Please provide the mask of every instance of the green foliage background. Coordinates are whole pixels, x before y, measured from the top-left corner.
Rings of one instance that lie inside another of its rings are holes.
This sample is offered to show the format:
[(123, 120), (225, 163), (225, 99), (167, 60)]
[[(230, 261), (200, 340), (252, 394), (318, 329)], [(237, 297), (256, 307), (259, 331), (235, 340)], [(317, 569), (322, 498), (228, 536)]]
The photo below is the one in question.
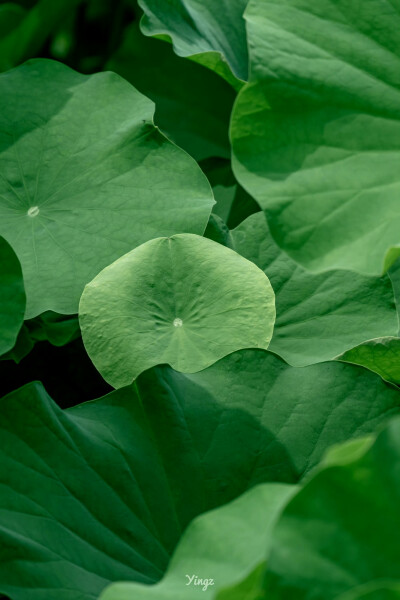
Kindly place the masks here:
[(0, 3), (0, 597), (9, 600), (190, 600), (196, 597), (223, 600), (392, 600), (400, 598), (400, 344), (399, 329), (400, 283), (400, 0), (24, 0)]

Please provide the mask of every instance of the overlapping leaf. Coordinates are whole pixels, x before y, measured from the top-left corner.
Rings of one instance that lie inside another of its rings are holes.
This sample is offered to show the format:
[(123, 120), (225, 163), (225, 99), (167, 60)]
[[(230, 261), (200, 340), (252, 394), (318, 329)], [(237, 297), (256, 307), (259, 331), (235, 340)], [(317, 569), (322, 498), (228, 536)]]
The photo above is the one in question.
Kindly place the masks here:
[(177, 56), (169, 43), (143, 36), (135, 22), (126, 32), (123, 44), (107, 64), (107, 68), (122, 76), (156, 104), (155, 121), (166, 135), (198, 160), (214, 156), (230, 158), (230, 149), (228, 135), (230, 113), (235, 96), (234, 90), (216, 74), (202, 66)]
[(200, 590), (205, 598), (219, 598), (218, 592), (226, 586), (242, 579), (249, 573), (264, 559), (271, 540), (271, 531), (281, 510), (296, 490), (296, 486), (277, 484), (265, 484), (256, 487), (229, 504), (199, 517), (191, 523), (183, 536), (171, 561), (164, 579), (154, 586), (146, 586), (141, 584), (119, 583), (112, 585), (101, 595), (101, 600), (173, 600), (190, 600), (198, 597)]
[(398, 0), (393, 2), (346, 0), (304, 0), (251, 0), (246, 12), (251, 61), (251, 82), (241, 91), (233, 116), (231, 133), (235, 158), (234, 166), (239, 182), (255, 197), (267, 214), (272, 234), (278, 244), (297, 261), (312, 270), (347, 268), (365, 273), (378, 274), (387, 269), (399, 254), (400, 205), (398, 199), (400, 188), (400, 83), (398, 75), (400, 62), (400, 6)]
[(154, 369), (141, 375), (134, 386), (119, 390), (99, 400), (61, 412), (39, 384), (30, 384), (2, 399), (0, 403), (2, 438), (0, 469), (0, 591), (17, 600), (89, 599), (94, 597), (111, 581), (123, 580), (154, 583), (162, 577), (172, 552), (188, 523), (198, 515), (232, 500), (256, 484), (269, 481), (296, 482), (317, 463), (328, 445), (372, 431), (390, 415), (399, 412), (399, 392), (367, 370), (336, 362), (299, 369), (291, 368), (270, 353), (258, 350), (236, 352), (203, 372), (190, 375), (177, 373), (166, 367)]
[(314, 274), (307, 271), (298, 265), (275, 244), (270, 233), (263, 212), (251, 216), (231, 232), (234, 249), (261, 268), (269, 278), (276, 295), (277, 318), (270, 349), (278, 354), (291, 364), (301, 366), (331, 359), (370, 338), (397, 335), (398, 325), (392, 285), (389, 277), (370, 277), (342, 270), (332, 270), (326, 273)]
[(110, 73), (83, 76), (56, 62), (37, 59), (0, 76), (0, 118), (0, 231), (13, 247), (22, 264), (27, 295), (27, 315), (28, 319), (49, 309), (59, 313), (76, 313), (83, 286), (105, 266), (128, 251), (151, 238), (185, 231), (203, 234), (213, 202), (211, 191), (205, 178), (192, 159), (162, 136), (152, 124), (154, 105), (118, 76)]
[[(211, 0), (138, 0), (145, 13), (141, 23), (142, 29), (147, 35), (167, 34), (172, 39), (176, 53), (182, 56), (189, 56), (207, 53), (206, 60), (208, 64), (214, 60), (213, 68), (218, 71), (223, 69), (220, 63), (221, 59), (227, 61), (234, 74), (240, 79), (246, 80), (248, 64), (246, 37), (244, 20), (242, 16), (248, 0), (220, 0), (217, 4)], [(218, 54), (214, 57), (208, 53)]]
[[(276, 600), (293, 600), (297, 597), (345, 600), (368, 597), (372, 600), (390, 600), (398, 597), (399, 585), (398, 543), (396, 531), (389, 526), (399, 522), (396, 507), (399, 493), (396, 476), (400, 462), (399, 432), (400, 422), (397, 418), (375, 441), (373, 436), (334, 448), (303, 487), (266, 485), (256, 488), (233, 503), (197, 519), (188, 529), (180, 542), (164, 579), (156, 586), (122, 583), (110, 586), (100, 598), (106, 600), (193, 598), (201, 590), (205, 597), (225, 600), (270, 598)], [(193, 569), (204, 586), (197, 589), (187, 581)], [(375, 530), (370, 525), (377, 519), (384, 526)], [(262, 563), (267, 569), (264, 581), (260, 575)], [(388, 510), (393, 521), (386, 521), (383, 510)], [(380, 552), (379, 543), (385, 540), (385, 546)]]
[(232, 172), (230, 161), (215, 157), (211, 159), (203, 161), (199, 164), (206, 175), (212, 186), (216, 203), (213, 208), (213, 213), (222, 218), (229, 228), (234, 228), (250, 215), (261, 210), (253, 198), (238, 184)]
[[(347, 445), (328, 458), (327, 464), (304, 487), (286, 507), (274, 531), (271, 553), (268, 560), (265, 584), (265, 597), (270, 600), (297, 599), (329, 600), (359, 585), (371, 582), (400, 579), (400, 543), (397, 533), (400, 523), (399, 513), (397, 509), (400, 492), (398, 475), (400, 467), (400, 419), (395, 419), (377, 438), (374, 444), (368, 449), (368, 443)], [(371, 598), (383, 598), (378, 593), (374, 592)]]
[(24, 320), (25, 307), (26, 299), (21, 267), (17, 257), (8, 243), (0, 236), (0, 356), (9, 351), (14, 345)]
[(369, 340), (349, 350), (338, 357), (338, 359), (355, 364), (361, 365), (377, 373), (386, 380), (400, 385), (400, 338), (396, 337), (385, 337)]

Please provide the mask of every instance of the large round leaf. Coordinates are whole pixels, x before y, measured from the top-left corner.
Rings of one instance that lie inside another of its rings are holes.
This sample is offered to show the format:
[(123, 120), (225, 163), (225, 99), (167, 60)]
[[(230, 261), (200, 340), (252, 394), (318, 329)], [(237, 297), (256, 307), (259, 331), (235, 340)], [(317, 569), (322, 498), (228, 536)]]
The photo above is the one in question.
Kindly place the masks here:
[(263, 212), (251, 216), (231, 232), (234, 249), (261, 268), (269, 278), (276, 295), (276, 307), (277, 317), (273, 336), (269, 349), (277, 353), (294, 366), (302, 366), (331, 359), (368, 339), (380, 336), (395, 336), (398, 328), (397, 315), (391, 281), (389, 277), (371, 277), (343, 270), (332, 270), (325, 273), (315, 274), (307, 271), (297, 264), (274, 243)]
[(246, 13), (251, 61), (251, 82), (241, 91), (233, 114), (231, 135), (235, 157), (234, 168), (239, 181), (256, 199), (267, 213), (272, 234), (279, 245), (300, 263), (312, 270), (346, 268), (366, 273), (379, 274), (391, 264), (400, 251), (400, 84), (399, 73), (400, 51), (400, 1), (319, 0), (251, 0)]
[(158, 364), (168, 363), (178, 371), (195, 372), (204, 369), (226, 355), (239, 349), (253, 347), (266, 349), (272, 336), (275, 314), (275, 297), (268, 279), (260, 269), (233, 251), (208, 239), (190, 234), (182, 234), (170, 237), (152, 240), (132, 251), (105, 269), (85, 288), (80, 305), (80, 320), (83, 338), (88, 354), (105, 380), (115, 387), (121, 387), (130, 383), (145, 369)]
[[(145, 13), (141, 23), (142, 29), (147, 35), (166, 34), (171, 37), (177, 54), (183, 56), (188, 56), (206, 53), (218, 53), (223, 59), (227, 61), (234, 74), (240, 79), (247, 80), (248, 60), (245, 26), (243, 15), (248, 0), (219, 0), (217, 4), (212, 0), (138, 0)], [(217, 60), (215, 70), (220, 70), (221, 66)]]
[(134, 247), (154, 237), (187, 231), (202, 234), (206, 225), (213, 202), (209, 184), (192, 159), (162, 136), (152, 123), (154, 105), (118, 76), (109, 72), (85, 77), (54, 61), (35, 60), (0, 76), (0, 232), (14, 248), (22, 264), (27, 295), (27, 318), (48, 310), (60, 313), (77, 313), (78, 302), (84, 286), (105, 266)]
[(25, 295), (24, 284), (22, 276), (21, 266), (15, 254), (9, 244), (0, 236), (0, 356), (7, 352), (14, 346), (20, 329), (23, 323), (25, 310)]
[(175, 372), (168, 367), (155, 368), (142, 374), (132, 386), (114, 392), (100, 399), (62, 412), (39, 384), (29, 384), (0, 400), (2, 440), (0, 453), (0, 590), (15, 600), (92, 600), (109, 582), (125, 580), (154, 583), (163, 576), (172, 553), (184, 530), (195, 516), (228, 502), (258, 483), (269, 482), (295, 483), (317, 463), (329, 445), (370, 432), (400, 410), (400, 392), (365, 369), (335, 362), (300, 369), (290, 367), (271, 353), (259, 350), (245, 350), (229, 356), (202, 372), (190, 375)]

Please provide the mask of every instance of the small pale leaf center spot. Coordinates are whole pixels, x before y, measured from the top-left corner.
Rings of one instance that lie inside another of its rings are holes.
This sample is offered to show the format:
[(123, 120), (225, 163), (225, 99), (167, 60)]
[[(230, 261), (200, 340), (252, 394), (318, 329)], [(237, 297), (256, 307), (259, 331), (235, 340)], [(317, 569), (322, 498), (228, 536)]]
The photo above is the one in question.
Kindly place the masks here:
[(183, 323), (183, 321), (179, 318), (175, 318), (173, 322), (174, 327), (182, 327)]
[(28, 209), (27, 214), (30, 217), (36, 217), (39, 213), (40, 211), (38, 206), (33, 206)]

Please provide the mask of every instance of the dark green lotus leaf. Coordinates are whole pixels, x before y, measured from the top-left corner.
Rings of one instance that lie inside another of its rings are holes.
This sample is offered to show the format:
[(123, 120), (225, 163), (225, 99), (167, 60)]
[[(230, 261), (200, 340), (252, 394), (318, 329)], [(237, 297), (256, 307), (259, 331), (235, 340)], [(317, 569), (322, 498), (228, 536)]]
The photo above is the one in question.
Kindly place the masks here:
[(235, 158), (234, 169), (239, 182), (252, 194), (266, 212), (273, 237), (279, 245), (299, 263), (313, 271), (344, 268), (370, 274), (380, 274), (392, 264), (400, 252), (400, 168), (400, 80), (398, 76), (400, 56), (400, 8), (398, 0), (392, 2), (348, 0), (251, 0), (246, 12), (251, 68), (250, 83), (241, 90), (232, 119), (231, 136)]
[(79, 320), (77, 315), (70, 316), (62, 315), (49, 311), (36, 318), (26, 322), (31, 338), (36, 341), (48, 341), (55, 346), (63, 346), (76, 339), (80, 336)]
[[(11, 360), (18, 364), (20, 363), (22, 359), (26, 357), (34, 347), (34, 342), (30, 336), (28, 327), (24, 323), (19, 332), (14, 345), (9, 351), (4, 354), (0, 356), (0, 361), (6, 361)], [(9, 375), (8, 368), (3, 371)], [(17, 384), (21, 384), (20, 380)]]
[(151, 586), (132, 583), (117, 583), (112, 585), (101, 595), (100, 600), (190, 600), (199, 596), (199, 591), (204, 592), (203, 596), (209, 599), (217, 598), (218, 592), (229, 584), (233, 584), (247, 576), (266, 555), (271, 539), (271, 532), (282, 509), (296, 490), (296, 486), (280, 484), (265, 484), (254, 488), (231, 503), (199, 517), (192, 522), (184, 534), (170, 563), (164, 578), (158, 584)]
[[(389, 275), (391, 279), (394, 291), (394, 294), (396, 302), (397, 311), (399, 318), (400, 323), (400, 260), (397, 260), (393, 265), (389, 271)], [(397, 333), (400, 334), (400, 329)]]
[(205, 237), (225, 246), (233, 249), (233, 244), (230, 231), (225, 222), (216, 214), (211, 214), (205, 231), (204, 236)]
[(396, 337), (383, 337), (369, 340), (349, 350), (336, 358), (339, 360), (361, 365), (377, 373), (386, 380), (400, 385), (400, 338)]
[(316, 464), (330, 444), (371, 432), (391, 415), (399, 412), (399, 392), (365, 369), (337, 362), (298, 369), (290, 367), (271, 353), (259, 350), (246, 350), (231, 355), (204, 371), (190, 375), (175, 372), (167, 366), (144, 372), (132, 386), (114, 392), (100, 399), (62, 412), (39, 384), (30, 384), (0, 400), (2, 432), (0, 471), (0, 591), (16, 600), (92, 600), (110, 582), (125, 580), (151, 584), (162, 578), (171, 555), (185, 528), (197, 515), (227, 503), (258, 483), (271, 482), (295, 483)]
[(38, 0), (30, 11), (25, 12), (18, 6), (6, 3), (4, 7), (0, 7), (0, 71), (4, 71), (15, 66), (38, 53), (48, 37), (61, 22), (80, 4), (82, 0)]
[(25, 307), (26, 299), (21, 267), (18, 259), (13, 250), (4, 238), (0, 237), (0, 356), (12, 349), (16, 341), (24, 319)]
[(215, 157), (200, 162), (201, 167), (211, 184), (216, 202), (213, 208), (213, 213), (222, 218), (229, 228), (234, 228), (250, 215), (261, 210), (253, 198), (238, 184), (232, 172), (230, 161), (220, 158)]
[(228, 354), (242, 348), (267, 348), (272, 335), (275, 318), (275, 298), (269, 280), (260, 269), (233, 251), (209, 239), (191, 234), (180, 234), (167, 238), (158, 238), (141, 245), (102, 271), (85, 289), (80, 302), (79, 315), (84, 344), (93, 362), (106, 381), (116, 388), (129, 384), (143, 371), (158, 364), (169, 363), (176, 371), (195, 372), (204, 369)]
[[(0, 400), (2, 431), (0, 471), (0, 591), (17, 600), (92, 600), (111, 581), (126, 580), (153, 584), (162, 576), (175, 546), (187, 525), (197, 515), (232, 500), (261, 479), (268, 479), (270, 468), (268, 462), (254, 472), (255, 448), (250, 434), (263, 428), (241, 407), (228, 408), (205, 399), (177, 398), (172, 389), (164, 388), (163, 371), (146, 373), (134, 387), (120, 390), (100, 399), (63, 412), (49, 397), (40, 383), (29, 384)], [(243, 460), (246, 455), (254, 458), (247, 465)], [(232, 452), (231, 442), (236, 440), (237, 450)]]
[(251, 216), (231, 232), (234, 249), (263, 270), (270, 280), (276, 296), (276, 307), (277, 317), (273, 337), (269, 348), (294, 366), (302, 366), (331, 359), (370, 338), (397, 335), (398, 324), (391, 281), (388, 276), (380, 277), (367, 276), (343, 270), (334, 270), (319, 274), (310, 273), (297, 264), (275, 244), (263, 213), (259, 213)]
[(21, 21), (25, 15), (25, 11), (22, 7), (17, 4), (13, 3), (6, 3), (0, 6), (0, 45), (1, 43), (1, 39), (8, 35)]
[(219, 0), (218, 4), (211, 0), (139, 0), (139, 4), (145, 12), (141, 22), (141, 28), (146, 35), (167, 34), (172, 40), (175, 52), (181, 56), (191, 56), (206, 53), (206, 65), (220, 72), (222, 70), (220, 63), (226, 61), (237, 78), (247, 80), (248, 66), (248, 58), (245, 25), (243, 14), (248, 0)]
[(2, 176), (0, 180), (0, 231), (13, 247), (22, 264), (27, 295), (27, 319), (49, 310), (59, 313), (76, 313), (83, 288), (102, 268), (138, 245), (154, 237), (185, 231), (203, 234), (213, 203), (211, 191), (205, 177), (191, 158), (167, 140), (154, 126), (152, 121), (154, 105), (117, 75), (108, 72), (85, 77), (59, 63), (46, 60), (35, 60), (0, 76), (0, 161)]
[(107, 68), (121, 75), (156, 104), (155, 122), (167, 136), (198, 160), (214, 156), (230, 158), (230, 148), (228, 136), (229, 120), (235, 95), (234, 90), (216, 74), (204, 67), (186, 59), (177, 56), (169, 43), (145, 36), (140, 31), (136, 22), (127, 29), (123, 43), (119, 49), (107, 64)]
[(341, 595), (336, 600), (400, 600), (400, 582), (379, 580), (365, 585), (360, 586)]
[(395, 418), (389, 425), (374, 441), (367, 438), (364, 443), (351, 443), (334, 450), (316, 473), (284, 510), (274, 531), (271, 553), (268, 559), (264, 588), (267, 600), (334, 600), (339, 595), (359, 585), (379, 580), (384, 584), (386, 580), (400, 580), (400, 542), (398, 534), (400, 526), (400, 515), (398, 509), (400, 498), (399, 474), (400, 470), (400, 418)]

